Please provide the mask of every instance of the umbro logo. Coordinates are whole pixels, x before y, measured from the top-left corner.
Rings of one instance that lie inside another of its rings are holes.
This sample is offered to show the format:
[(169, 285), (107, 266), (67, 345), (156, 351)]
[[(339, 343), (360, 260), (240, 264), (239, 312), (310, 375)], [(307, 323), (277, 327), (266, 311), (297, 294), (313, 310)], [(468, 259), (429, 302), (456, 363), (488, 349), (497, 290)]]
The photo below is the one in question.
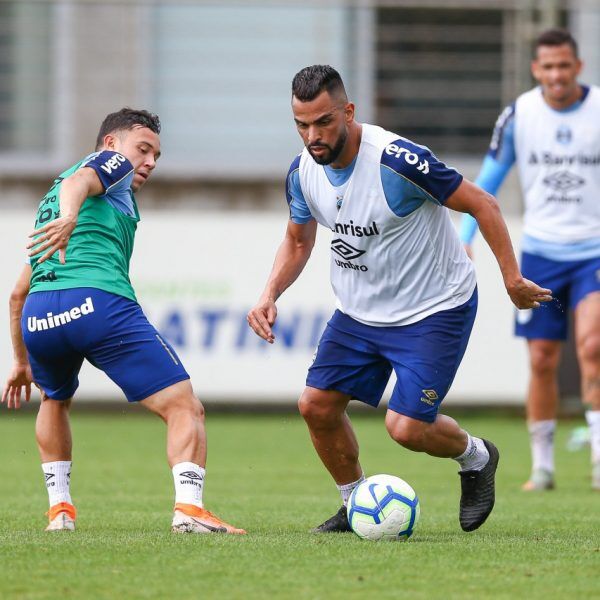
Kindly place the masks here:
[(585, 179), (575, 174), (565, 171), (559, 171), (548, 176), (543, 179), (544, 184), (559, 192), (563, 192), (578, 188), (585, 184)]
[(355, 259), (365, 254), (366, 251), (355, 248), (343, 240), (338, 238), (331, 242), (331, 250), (341, 257), (346, 260), (350, 260)]
[(422, 392), (425, 395), (420, 398), (420, 401), (432, 406), (435, 406), (435, 401), (439, 400), (439, 397), (436, 391), (432, 389), (423, 389)]
[(197, 473), (192, 471), (186, 471), (179, 474), (181, 476), (188, 478), (192, 480), (197, 480), (202, 481), (203, 477)]

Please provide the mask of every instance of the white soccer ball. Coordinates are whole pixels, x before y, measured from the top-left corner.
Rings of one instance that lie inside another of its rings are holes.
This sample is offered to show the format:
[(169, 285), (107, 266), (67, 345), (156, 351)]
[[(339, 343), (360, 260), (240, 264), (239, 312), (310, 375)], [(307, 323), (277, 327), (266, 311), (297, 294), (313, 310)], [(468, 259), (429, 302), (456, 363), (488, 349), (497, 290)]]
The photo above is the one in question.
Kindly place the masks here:
[(354, 532), (363, 539), (405, 541), (411, 536), (419, 520), (420, 514), (420, 507), (418, 498), (412, 487), (405, 481), (395, 476), (380, 474), (368, 478), (356, 487), (350, 496), (347, 508), (349, 524)]

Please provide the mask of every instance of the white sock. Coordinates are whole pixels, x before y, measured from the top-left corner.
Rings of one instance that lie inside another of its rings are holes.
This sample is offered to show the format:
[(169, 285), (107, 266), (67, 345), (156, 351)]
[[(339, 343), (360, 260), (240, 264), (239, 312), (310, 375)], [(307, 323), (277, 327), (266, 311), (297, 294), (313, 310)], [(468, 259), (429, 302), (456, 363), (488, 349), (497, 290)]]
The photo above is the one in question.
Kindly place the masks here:
[(182, 462), (173, 466), (172, 471), (174, 479), (175, 491), (175, 503), (189, 504), (194, 505), (199, 507), (203, 507), (202, 497), (205, 473), (205, 469), (194, 463), (188, 462)]
[(600, 463), (600, 410), (588, 410), (586, 413), (586, 418), (590, 431), (591, 455), (592, 463)]
[(532, 470), (542, 470), (553, 473), (555, 469), (554, 462), (554, 434), (556, 426), (556, 420), (542, 420), (527, 423), (530, 436), (530, 442), (532, 458)]
[(479, 471), (486, 465), (489, 459), (489, 453), (482, 439), (472, 436), (467, 431), (467, 437), (468, 437), (466, 449), (462, 454), (454, 459), (458, 462), (461, 467), (460, 471), (468, 471), (472, 470)]
[(344, 506), (347, 506), (349, 498), (352, 492), (361, 482), (365, 480), (364, 472), (359, 479), (353, 482), (346, 484), (338, 485), (337, 483), (336, 485), (340, 493), (342, 500)]
[(72, 504), (72, 500), (70, 494), (70, 478), (72, 461), (54, 461), (52, 462), (42, 463), (41, 467), (44, 473), (49, 499), (49, 505), (51, 507), (62, 502)]

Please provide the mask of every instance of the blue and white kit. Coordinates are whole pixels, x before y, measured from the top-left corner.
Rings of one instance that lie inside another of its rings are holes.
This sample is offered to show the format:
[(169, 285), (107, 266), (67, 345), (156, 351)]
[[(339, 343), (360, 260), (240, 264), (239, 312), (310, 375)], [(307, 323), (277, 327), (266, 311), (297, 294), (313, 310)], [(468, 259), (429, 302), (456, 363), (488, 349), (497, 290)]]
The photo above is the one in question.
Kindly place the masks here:
[[(339, 170), (317, 164), (306, 149), (292, 163), (286, 182), (286, 190), (292, 223), (306, 223), (313, 218), (333, 232), (331, 246), (331, 280), (338, 310), (329, 323), (320, 343), (315, 361), (308, 374), (307, 385), (348, 393), (370, 404), (377, 404), (393, 367), (399, 380), (390, 406), (392, 410), (426, 421), (432, 421), (458, 368), (472, 328), (477, 303), (475, 272), (443, 205), (462, 183), (462, 176), (438, 160), (429, 149), (376, 126), (363, 124), (360, 148), (355, 161), (347, 168)], [(422, 339), (422, 344), (414, 344), (415, 335)]]
[[(495, 194), (513, 165), (517, 164), (525, 202), (524, 233), (522, 243), (522, 272), (525, 277), (552, 291), (556, 301), (542, 305), (539, 310), (517, 311), (516, 334), (531, 339), (567, 339), (568, 308), (573, 308), (588, 294), (600, 289), (600, 88), (582, 86), (581, 99), (565, 110), (553, 110), (544, 100), (541, 88), (537, 87), (523, 94), (502, 112), (496, 123), (490, 146), (476, 183), (490, 193)], [(461, 240), (471, 244), (477, 228), (477, 222), (466, 214), (461, 223)]]

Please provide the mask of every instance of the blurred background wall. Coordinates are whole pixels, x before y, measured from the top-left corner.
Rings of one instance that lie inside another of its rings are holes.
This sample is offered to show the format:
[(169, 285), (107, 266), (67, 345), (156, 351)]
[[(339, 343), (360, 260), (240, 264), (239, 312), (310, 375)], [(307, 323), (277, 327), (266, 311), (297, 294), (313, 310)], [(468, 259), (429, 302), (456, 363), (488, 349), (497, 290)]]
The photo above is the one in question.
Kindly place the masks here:
[[(172, 1), (144, 0), (116, 1), (0, 0), (0, 215), (5, 246), (0, 293), (6, 299), (23, 259), (24, 240), (37, 203), (56, 174), (93, 149), (98, 126), (106, 114), (125, 106), (144, 107), (161, 115), (163, 156), (150, 184), (139, 195), (143, 217), (133, 274), (143, 304), (176, 343), (201, 393), (226, 400), (267, 397), (288, 400), (298, 395), (319, 329), (332, 307), (327, 278), (327, 231), (302, 291), (289, 290), (290, 311), (301, 311), (295, 327), (306, 333), (302, 348), (294, 347), (292, 329), (287, 347), (244, 353), (233, 342), (216, 351), (225, 316), (177, 325), (177, 311), (221, 310), (243, 315), (260, 292), (288, 218), (282, 185), (291, 160), (302, 149), (290, 112), (290, 85), (293, 75), (306, 64), (330, 63), (340, 70), (361, 121), (374, 122), (430, 147), (443, 160), (474, 179), (496, 119), (503, 106), (533, 85), (529, 70), (532, 40), (544, 27), (568, 26), (579, 42), (585, 65), (582, 82), (600, 83), (600, 2), (595, 0), (377, 1)], [(480, 242), (476, 248), (482, 303), (470, 350), (451, 396), (455, 402), (522, 402), (526, 383), (526, 359), (522, 343), (511, 338), (512, 311), (490, 255)], [(514, 173), (499, 196), (518, 246), (520, 197)], [(82, 390), (88, 397), (118, 397), (117, 391), (98, 382)], [(575, 395), (578, 387), (572, 363), (565, 361), (563, 389)], [(2, 320), (0, 354), (5, 372), (9, 365), (8, 324)], [(252, 386), (230, 385), (236, 374), (249, 369), (258, 379)], [(213, 335), (213, 345), (196, 344), (192, 353), (182, 339)], [(273, 364), (284, 385), (268, 386)], [(210, 364), (215, 383), (208, 386), (204, 366)], [(304, 314), (323, 314), (306, 326)], [(235, 293), (242, 272), (249, 281)]]

